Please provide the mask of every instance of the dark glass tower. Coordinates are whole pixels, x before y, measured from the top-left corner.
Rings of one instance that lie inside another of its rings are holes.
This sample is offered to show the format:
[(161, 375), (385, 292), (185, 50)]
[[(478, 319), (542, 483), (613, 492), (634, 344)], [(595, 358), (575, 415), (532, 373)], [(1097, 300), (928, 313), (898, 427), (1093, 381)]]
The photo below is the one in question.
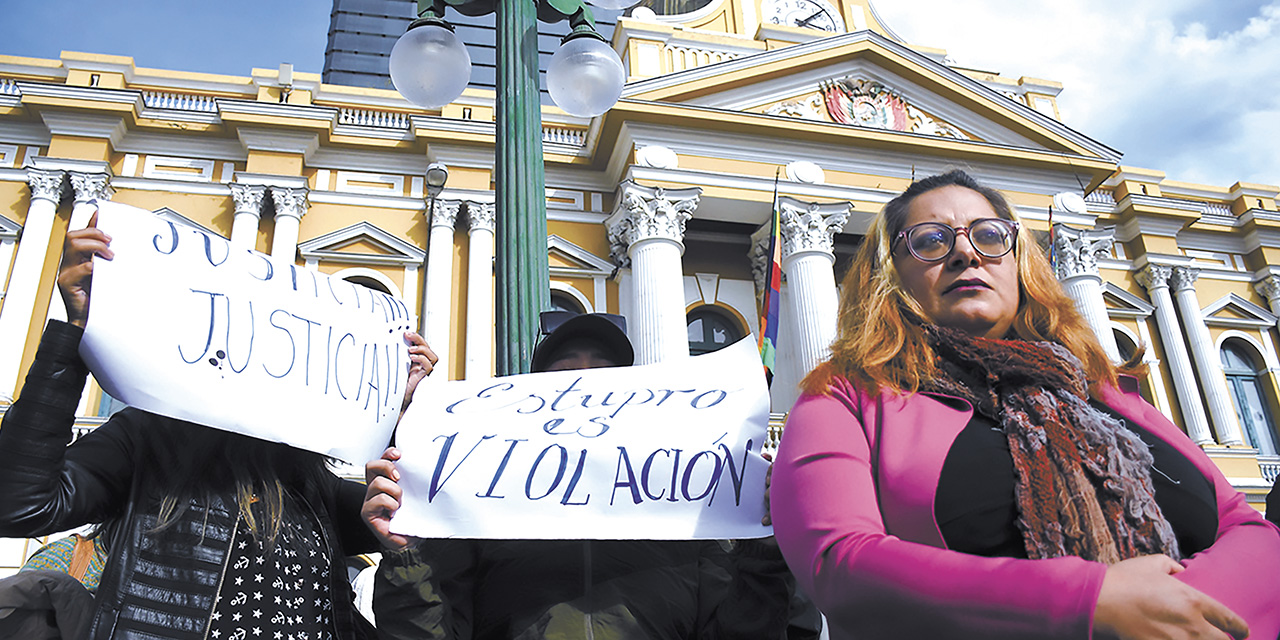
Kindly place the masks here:
[[(417, 0), (334, 0), (330, 23), (323, 73), (323, 83), (385, 89), (393, 89), (388, 70), (388, 61), (392, 47), (416, 14)], [(467, 46), (473, 65), (470, 87), (493, 89), (495, 83), (494, 14), (477, 17), (464, 16), (450, 8), (445, 18), (456, 27), (456, 34)], [(538, 39), (540, 66), (543, 70), (568, 29), (567, 20), (554, 24), (538, 23)], [(597, 29), (606, 39), (611, 39), (617, 18), (624, 12), (593, 8)], [(543, 82), (544, 102), (547, 101)]]

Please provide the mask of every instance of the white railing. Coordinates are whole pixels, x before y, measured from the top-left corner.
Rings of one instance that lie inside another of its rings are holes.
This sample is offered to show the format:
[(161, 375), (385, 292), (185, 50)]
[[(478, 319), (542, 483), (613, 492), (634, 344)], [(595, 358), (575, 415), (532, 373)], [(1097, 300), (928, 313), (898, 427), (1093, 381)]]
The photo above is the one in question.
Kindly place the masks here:
[(339, 111), (339, 124), (361, 126), (397, 129), (408, 129), (411, 123), (408, 115), (403, 113), (344, 108)]
[(5, 78), (0, 78), (0, 95), (21, 95), (16, 80)]
[(214, 97), (185, 94), (143, 91), (143, 97), (144, 105), (149, 108), (213, 113), (217, 113), (217, 104)]
[(664, 48), (664, 54), (671, 72), (686, 70), (734, 59), (740, 56), (737, 53), (674, 45), (669, 45)]
[(1228, 217), (1234, 217), (1234, 215), (1231, 211), (1229, 206), (1218, 203), (1204, 203), (1204, 213), (1210, 215)]
[(1273, 483), (1280, 474), (1280, 461), (1263, 461), (1259, 460), (1259, 466), (1264, 480), (1268, 483)]
[(1115, 205), (1114, 195), (1111, 191), (1099, 190), (1095, 190), (1085, 196), (1085, 202), (1109, 205)]
[(582, 146), (585, 141), (585, 132), (581, 130), (543, 126), (543, 143), (563, 144), (577, 146)]

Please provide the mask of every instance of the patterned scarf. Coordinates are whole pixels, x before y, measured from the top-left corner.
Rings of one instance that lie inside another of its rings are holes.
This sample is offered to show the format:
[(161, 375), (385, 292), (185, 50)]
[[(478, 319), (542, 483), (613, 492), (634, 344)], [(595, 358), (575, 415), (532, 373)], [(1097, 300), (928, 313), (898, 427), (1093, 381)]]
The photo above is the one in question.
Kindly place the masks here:
[(1089, 405), (1086, 379), (1079, 359), (1056, 343), (978, 338), (954, 329), (927, 327), (931, 345), (938, 357), (938, 377), (922, 390), (966, 398), (979, 413), (995, 421), (1007, 437), (1016, 473), (1015, 497), (1018, 514), (1017, 525), (1023, 536), (1028, 556), (1034, 559), (1074, 556), (1110, 564), (1141, 555), (1162, 554), (1181, 560), (1175, 534), (1155, 501), (1151, 478), (1152, 456), (1140, 438), (1111, 416)]

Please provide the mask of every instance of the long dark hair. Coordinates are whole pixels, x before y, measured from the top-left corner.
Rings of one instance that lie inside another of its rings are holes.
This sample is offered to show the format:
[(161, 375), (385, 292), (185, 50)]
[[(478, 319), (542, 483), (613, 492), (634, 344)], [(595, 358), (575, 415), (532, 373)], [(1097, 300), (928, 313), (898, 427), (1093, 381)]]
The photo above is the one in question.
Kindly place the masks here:
[[(141, 474), (139, 488), (144, 504), (135, 504), (134, 509), (153, 509), (158, 502), (157, 524), (152, 532), (161, 532), (174, 525), (189, 508), (206, 508), (233, 495), (235, 508), (253, 536), (267, 548), (271, 548), (281, 528), (286, 492), (303, 492), (307, 485), (316, 486), (327, 473), (325, 456), (282, 444), (206, 427), (181, 420), (149, 420), (145, 443), (141, 443), (135, 473)], [(103, 526), (107, 544), (111, 544), (118, 528), (110, 520)]]

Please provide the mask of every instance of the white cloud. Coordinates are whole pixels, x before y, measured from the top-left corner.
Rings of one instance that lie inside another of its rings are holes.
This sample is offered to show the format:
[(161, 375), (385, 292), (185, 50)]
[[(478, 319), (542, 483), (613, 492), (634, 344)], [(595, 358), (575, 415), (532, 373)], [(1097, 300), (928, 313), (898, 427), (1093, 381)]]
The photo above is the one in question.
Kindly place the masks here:
[(1018, 77), (1023, 75), (1063, 82), (1058, 106), (1065, 124), (1126, 153), (1122, 163), (1164, 171), (1172, 179), (1228, 186), (1238, 181), (1280, 184), (1280, 36), (1280, 0), (1266, 4), (1236, 0), (1132, 0), (1123, 4), (1105, 0), (1073, 0), (1051, 3), (1026, 3), (1020, 0), (981, 0), (959, 3), (942, 0), (878, 0), (876, 10), (889, 27), (913, 44), (943, 48), (960, 64)]

